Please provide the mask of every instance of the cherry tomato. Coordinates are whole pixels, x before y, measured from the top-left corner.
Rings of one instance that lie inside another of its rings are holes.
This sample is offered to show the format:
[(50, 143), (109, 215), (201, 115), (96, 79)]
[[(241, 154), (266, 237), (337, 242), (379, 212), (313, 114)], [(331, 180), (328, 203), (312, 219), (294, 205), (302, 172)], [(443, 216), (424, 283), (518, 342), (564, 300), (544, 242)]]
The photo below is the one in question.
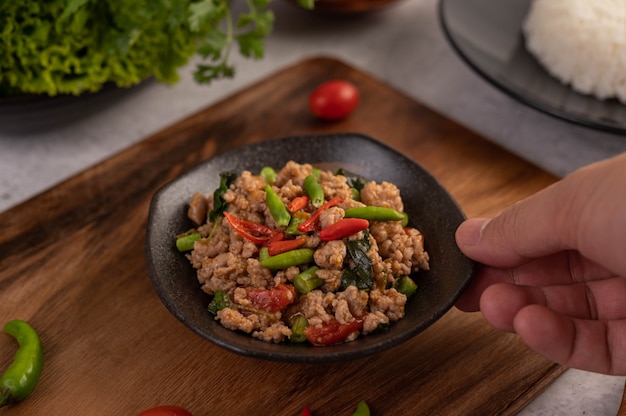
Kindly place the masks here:
[(304, 334), (309, 342), (315, 345), (321, 346), (330, 345), (342, 342), (351, 334), (363, 327), (363, 319), (355, 319), (354, 321), (347, 323), (340, 323), (335, 319), (319, 325), (310, 325), (305, 329)]
[(252, 303), (253, 307), (271, 312), (276, 312), (280, 311), (295, 300), (295, 290), (293, 286), (289, 286), (282, 284), (280, 284), (271, 289), (252, 289), (248, 291), (247, 296)]
[(312, 416), (312, 413), (309, 407), (305, 407), (302, 412), (301, 416)]
[(165, 406), (160, 406), (145, 410), (138, 414), (137, 416), (194, 416), (190, 412), (180, 407), (176, 406), (168, 405), (163, 405)]
[(317, 87), (309, 96), (309, 107), (312, 113), (317, 117), (324, 120), (339, 120), (345, 118), (354, 111), (358, 104), (360, 99), (360, 95), (358, 89), (351, 82), (340, 80), (332, 80), (324, 83)]

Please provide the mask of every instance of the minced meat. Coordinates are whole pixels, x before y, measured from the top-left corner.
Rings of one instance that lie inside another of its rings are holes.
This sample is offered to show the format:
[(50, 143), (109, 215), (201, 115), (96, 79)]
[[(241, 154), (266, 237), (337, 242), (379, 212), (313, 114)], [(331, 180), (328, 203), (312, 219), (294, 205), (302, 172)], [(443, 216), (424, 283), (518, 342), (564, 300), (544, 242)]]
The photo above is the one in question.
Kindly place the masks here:
[[(404, 206), (398, 187), (388, 182), (368, 181), (358, 193), (361, 197), (356, 200), (346, 177), (329, 171), (316, 169), (311, 165), (291, 161), (278, 170), (274, 182), (269, 185), (265, 178), (244, 170), (222, 195), (228, 214), (210, 224), (207, 214), (214, 206), (212, 189), (207, 195), (197, 192), (191, 197), (188, 215), (201, 235), (188, 256), (191, 264), (196, 270), (201, 289), (210, 295), (224, 295), (226, 300), (215, 305), (215, 319), (228, 329), (240, 331), (267, 342), (284, 342), (292, 336), (291, 325), (296, 316), (304, 316), (309, 323), (304, 335), (316, 346), (352, 341), (404, 317), (407, 296), (394, 288), (394, 282), (406, 276), (415, 276), (418, 270), (429, 270), (429, 257), (424, 248), (424, 237), (418, 229), (404, 226), (398, 221), (369, 221), (364, 229), (349, 229), (344, 210), (353, 207), (378, 206), (403, 212)], [(266, 200), (265, 186), (270, 185), (287, 207), (292, 200), (306, 195), (303, 185), (305, 178), (314, 174), (329, 206), (317, 209), (309, 202), (290, 214), (292, 222), (311, 221), (310, 227), (301, 231), (291, 225), (279, 227), (273, 217), (273, 208)], [(312, 262), (303, 264), (287, 264), (282, 268), (268, 268), (263, 266), (268, 251), (285, 242), (300, 250), (313, 250)], [(305, 291), (295, 283), (306, 269), (312, 275), (315, 286)], [(332, 239), (323, 242), (319, 231), (331, 226), (344, 226)]]

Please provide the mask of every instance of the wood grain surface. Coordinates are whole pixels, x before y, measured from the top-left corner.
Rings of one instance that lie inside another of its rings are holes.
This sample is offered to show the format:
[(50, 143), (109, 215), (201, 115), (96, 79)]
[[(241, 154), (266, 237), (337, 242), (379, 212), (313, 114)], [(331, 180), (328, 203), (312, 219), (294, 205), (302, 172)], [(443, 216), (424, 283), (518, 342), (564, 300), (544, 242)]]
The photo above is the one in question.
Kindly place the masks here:
[[(310, 406), (315, 416), (350, 415), (359, 400), (366, 399), (374, 415), (514, 415), (555, 379), (565, 369), (546, 360), (526, 348), (515, 335), (493, 331), (478, 314), (464, 314), (454, 308), (437, 323), (408, 342), (383, 353), (350, 362), (327, 364), (290, 364), (251, 359), (219, 348), (195, 335), (166, 311), (150, 284), (144, 257), (145, 226), (150, 198), (159, 187), (200, 162), (233, 147), (279, 136), (337, 131), (361, 132), (376, 137), (422, 164), (452, 193), (468, 216), (488, 216), (552, 183), (557, 179), (360, 70), (332, 58), (318, 57), (299, 62), (164, 130), (22, 204), (0, 215), (0, 323), (15, 318), (26, 319), (40, 332), (45, 351), (45, 365), (39, 385), (32, 396), (18, 405), (0, 409), (0, 415), (133, 415), (146, 408), (161, 404), (178, 404), (198, 415), (299, 415), (304, 406)], [(354, 114), (342, 122), (328, 123), (315, 120), (307, 110), (307, 95), (316, 85), (331, 78), (349, 79), (361, 89), (362, 101)], [(0, 334), (0, 369), (8, 365), (16, 347), (13, 338)]]

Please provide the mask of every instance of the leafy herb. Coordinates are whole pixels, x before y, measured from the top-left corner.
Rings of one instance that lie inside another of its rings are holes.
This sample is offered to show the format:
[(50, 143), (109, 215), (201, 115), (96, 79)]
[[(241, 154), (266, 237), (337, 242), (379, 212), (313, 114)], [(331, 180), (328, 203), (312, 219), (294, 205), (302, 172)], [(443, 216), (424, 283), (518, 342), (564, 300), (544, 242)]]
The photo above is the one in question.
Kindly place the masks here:
[(351, 285), (355, 286), (361, 290), (371, 289), (374, 284), (372, 262), (367, 253), (370, 247), (369, 231), (363, 230), (364, 238), (360, 240), (351, 240), (346, 243), (347, 250), (354, 264), (354, 266), (345, 270), (341, 277), (341, 284), (344, 289)]
[(264, 54), (264, 40), (272, 31), (275, 16), (268, 6), (270, 0), (245, 0), (245, 6), (235, 11), (230, 0), (179, 0), (169, 1), (141, 0), (126, 1), (112, 0), (29, 0), (13, 1), (0, 1), (0, 43), (2, 51), (0, 62), (0, 94), (77, 94), (101, 89), (107, 82), (125, 88), (153, 76), (157, 81), (172, 84), (179, 80), (178, 70), (186, 65), (196, 55), (204, 59), (196, 67), (194, 78), (199, 83), (209, 83), (215, 80), (234, 76), (235, 70), (230, 60), (231, 50), (238, 46), (239, 53), (247, 58), (260, 59)]
[(273, 316), (270, 312), (250, 306), (237, 304), (232, 301), (228, 292), (223, 290), (217, 290), (214, 294), (214, 296), (212, 300), (209, 304), (207, 308), (210, 313), (215, 314), (219, 311), (228, 308), (232, 308), (247, 313), (262, 314), (260, 315)]
[(302, 7), (310, 10), (314, 9), (314, 6), (315, 0), (297, 0), (298, 4)]
[(214, 297), (208, 306), (208, 311), (214, 314), (223, 309), (232, 307), (235, 304), (231, 300), (229, 295), (227, 291), (219, 290), (215, 292)]
[(268, 9), (269, 0), (246, 0), (247, 12), (235, 19), (229, 7), (230, 3), (226, 0), (202, 0), (189, 6), (190, 15), (189, 22), (192, 29), (197, 29), (208, 24), (212, 24), (212, 30), (199, 40), (198, 51), (200, 56), (211, 61), (209, 64), (198, 64), (194, 73), (194, 79), (199, 83), (207, 84), (216, 79), (223, 78), (232, 78), (236, 72), (233, 65), (228, 62), (232, 47), (237, 43), (241, 55), (248, 58), (259, 59), (264, 56), (264, 38), (271, 33), (274, 22), (274, 16), (272, 11)]
[(220, 173), (220, 186), (214, 191), (213, 198), (213, 208), (208, 215), (209, 221), (213, 223), (216, 222), (217, 218), (221, 216), (227, 207), (228, 203), (224, 200), (223, 196), (237, 177), (236, 172), (232, 171), (229, 171)]
[(346, 177), (347, 183), (350, 187), (355, 189), (359, 191), (362, 190), (366, 183), (371, 181), (361, 176), (354, 173), (348, 171), (340, 167), (335, 173), (335, 175), (341, 175)]

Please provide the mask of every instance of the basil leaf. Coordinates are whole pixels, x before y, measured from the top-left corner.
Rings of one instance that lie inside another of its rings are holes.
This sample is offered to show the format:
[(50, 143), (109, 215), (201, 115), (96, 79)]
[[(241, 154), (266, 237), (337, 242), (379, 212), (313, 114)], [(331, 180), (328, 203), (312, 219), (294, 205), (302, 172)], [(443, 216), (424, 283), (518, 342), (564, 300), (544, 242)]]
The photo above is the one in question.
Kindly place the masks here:
[(360, 240), (347, 241), (346, 246), (349, 254), (354, 263), (354, 267), (347, 269), (342, 273), (341, 280), (343, 290), (352, 284), (361, 290), (371, 289), (374, 285), (372, 261), (367, 254), (370, 247), (369, 232), (364, 229), (364, 238)]
[(232, 183), (236, 180), (237, 176), (236, 172), (232, 171), (228, 171), (226, 172), (220, 173), (220, 186), (214, 191), (213, 198), (213, 209), (209, 212), (208, 217), (209, 221), (213, 223), (217, 220), (218, 217), (222, 215), (226, 208), (228, 204), (223, 198), (223, 196), (227, 191)]
[(234, 306), (227, 291), (219, 290), (215, 292), (213, 299), (208, 306), (208, 311), (213, 314), (216, 314), (220, 310)]
[(348, 186), (357, 190), (360, 191), (362, 190), (366, 183), (371, 181), (361, 176), (354, 173), (348, 171), (340, 167), (335, 173), (335, 175), (341, 175), (346, 177)]

